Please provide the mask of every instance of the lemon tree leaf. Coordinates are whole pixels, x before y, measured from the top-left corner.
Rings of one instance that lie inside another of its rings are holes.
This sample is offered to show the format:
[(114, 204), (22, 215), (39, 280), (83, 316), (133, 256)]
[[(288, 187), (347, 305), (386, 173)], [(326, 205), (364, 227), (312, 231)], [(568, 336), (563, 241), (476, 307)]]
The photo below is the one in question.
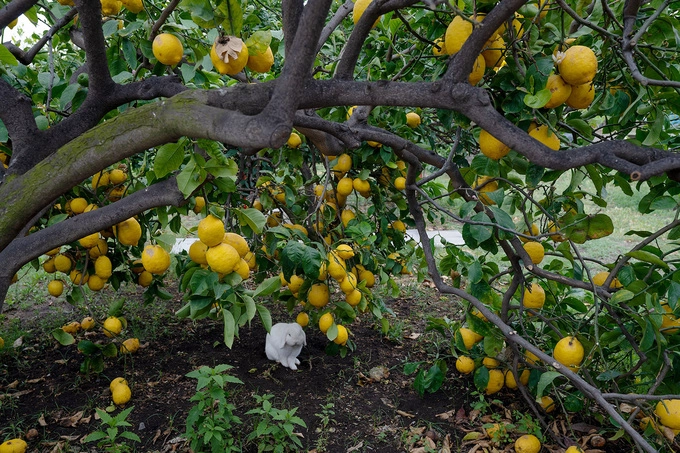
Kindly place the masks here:
[[(217, 26), (218, 22), (215, 18), (214, 9), (209, 0), (183, 0), (180, 4), (180, 8), (190, 11), (191, 18), (200, 28), (211, 29)], [(113, 20), (108, 22), (114, 22)]]
[(238, 208), (232, 210), (236, 215), (241, 225), (246, 225), (256, 233), (261, 234), (266, 223), (266, 218), (263, 213), (253, 208), (247, 208), (243, 209)]
[(587, 235), (588, 239), (596, 239), (604, 237), (612, 234), (614, 230), (614, 226), (612, 221), (610, 217), (604, 214), (597, 214), (590, 217), (588, 223)]
[(489, 357), (496, 357), (502, 350), (504, 346), (504, 340), (494, 335), (488, 335), (484, 337), (483, 346), (485, 354)]
[(275, 276), (267, 279), (260, 283), (260, 284), (254, 291), (252, 297), (265, 296), (271, 295), (281, 287), (281, 282), (279, 276)]
[(75, 343), (74, 337), (70, 334), (64, 331), (60, 328), (56, 328), (52, 331), (52, 335), (62, 346), (70, 345)]
[(270, 45), (272, 37), (270, 30), (261, 30), (252, 34), (245, 42), (246, 46), (247, 46), (249, 55), (258, 55), (264, 53)]
[(207, 176), (207, 172), (197, 165), (196, 166), (195, 155), (187, 166), (183, 169), (177, 177), (177, 181), (178, 187), (184, 196), (188, 198), (205, 180)]
[(184, 159), (184, 150), (183, 141), (175, 143), (170, 143), (159, 147), (154, 160), (153, 170), (157, 178), (161, 178), (178, 169), (181, 165)]
[(3, 63), (12, 66), (16, 66), (18, 65), (18, 61), (14, 55), (4, 46), (0, 44), (0, 63)]
[(633, 292), (623, 289), (622, 289), (618, 291), (610, 298), (610, 303), (614, 304), (618, 304), (624, 302), (628, 302), (626, 301), (632, 300), (635, 295)]
[(244, 293), (241, 297), (245, 305), (246, 309), (246, 317), (248, 321), (252, 320), (256, 314), (257, 310), (255, 302), (253, 298), (245, 294)]
[(236, 328), (236, 323), (233, 314), (228, 310), (222, 310), (223, 315), (224, 327), (224, 342), (226, 346), (230, 349), (232, 348), (235, 336)]
[(222, 18), (221, 24), (227, 34), (235, 36), (240, 36), (243, 23), (243, 11), (239, 0), (224, 0), (218, 4), (217, 9)]
[(543, 394), (545, 389), (549, 385), (558, 377), (562, 376), (562, 374), (556, 371), (548, 371), (541, 374), (537, 387), (537, 399), (544, 395)]
[(267, 308), (260, 304), (257, 304), (256, 307), (261, 320), (267, 332), (271, 331), (272, 323), (272, 319), (271, 314)]
[(484, 365), (475, 371), (473, 379), (476, 387), (479, 391), (484, 391), (488, 385), (489, 381), (489, 370)]
[(625, 255), (636, 259), (640, 261), (647, 262), (656, 265), (665, 269), (669, 269), (669, 265), (662, 260), (662, 259), (650, 252), (642, 250), (638, 250), (636, 251), (632, 251), (625, 254)]

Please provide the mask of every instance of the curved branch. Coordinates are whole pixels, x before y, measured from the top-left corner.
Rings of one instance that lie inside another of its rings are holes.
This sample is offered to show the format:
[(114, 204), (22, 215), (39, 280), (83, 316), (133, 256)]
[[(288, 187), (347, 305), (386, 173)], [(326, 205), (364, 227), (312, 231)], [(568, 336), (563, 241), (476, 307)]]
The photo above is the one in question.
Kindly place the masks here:
[(21, 63), (25, 65), (30, 64), (38, 53), (52, 38), (58, 31), (69, 23), (76, 16), (77, 12), (76, 8), (72, 8), (49, 29), (37, 43), (32, 46), (30, 50), (25, 51), (11, 43), (5, 43), (3, 44), (17, 59)]
[(316, 53), (320, 52), (323, 46), (333, 32), (342, 22), (349, 14), (352, 10), (354, 4), (352, 0), (346, 0), (345, 3), (340, 6), (332, 18), (327, 22), (322, 31), (320, 35), (319, 40), (317, 44)]
[(38, 3), (38, 0), (13, 0), (6, 4), (0, 11), (0, 30), (1, 30), (8, 26), (12, 21), (16, 19), (32, 7)]
[(100, 99), (105, 99), (107, 93), (113, 91), (115, 84), (109, 71), (106, 53), (106, 44), (101, 24), (102, 20), (101, 3), (85, 0), (75, 0), (76, 5), (82, 26), (84, 48), (88, 64), (89, 83), (88, 90), (88, 98), (92, 97)]
[[(186, 201), (179, 189), (175, 177), (171, 177), (132, 194), (118, 201), (96, 210), (78, 215), (29, 235), (15, 239), (5, 249), (0, 252), (0, 260), (3, 264), (0, 274), (0, 282), (5, 279), (10, 279), (26, 263), (40, 256), (53, 248), (76, 241), (84, 236), (100, 231), (150, 209), (162, 206), (179, 206)], [(5, 294), (2, 291), (2, 284), (0, 284), (0, 312), (1, 312)]]
[(158, 34), (162, 26), (166, 21), (179, 4), (181, 0), (172, 0), (164, 9), (159, 17), (153, 25), (149, 36), (149, 40), (153, 41)]

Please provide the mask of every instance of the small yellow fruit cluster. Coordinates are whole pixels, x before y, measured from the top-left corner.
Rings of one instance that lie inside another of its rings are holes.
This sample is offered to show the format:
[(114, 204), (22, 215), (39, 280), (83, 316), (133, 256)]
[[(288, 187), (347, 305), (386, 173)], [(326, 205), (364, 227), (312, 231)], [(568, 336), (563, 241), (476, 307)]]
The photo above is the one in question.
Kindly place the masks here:
[[(119, 200), (125, 195), (126, 191), (125, 183), (127, 180), (127, 173), (125, 173), (124, 168), (116, 168), (109, 171), (101, 171), (92, 176), (91, 185), (93, 190), (104, 189), (111, 187), (108, 192), (107, 198), (112, 202)], [(71, 202), (71, 209), (73, 209), (73, 202)], [(68, 212), (68, 203), (66, 208)], [(87, 212), (88, 208), (84, 211)]]
[(192, 261), (204, 267), (208, 267), (222, 277), (235, 272), (244, 280), (249, 278), (251, 271), (256, 269), (255, 256), (251, 251), (245, 238), (235, 233), (225, 232), (224, 223), (214, 215), (209, 215), (198, 223), (198, 240), (191, 244), (189, 251), (189, 256)]
[(545, 106), (547, 108), (555, 108), (565, 103), (570, 107), (576, 109), (585, 109), (594, 101), (595, 90), (592, 82), (597, 72), (598, 64), (597, 58), (593, 50), (586, 46), (576, 45), (567, 49), (562, 53), (561, 46), (554, 51), (553, 58), (560, 74), (550, 74), (545, 88), (551, 90), (551, 98)]
[(113, 403), (118, 406), (122, 406), (129, 402), (132, 396), (130, 388), (127, 381), (122, 377), (117, 377), (111, 381), (109, 388), (110, 392), (111, 391)]

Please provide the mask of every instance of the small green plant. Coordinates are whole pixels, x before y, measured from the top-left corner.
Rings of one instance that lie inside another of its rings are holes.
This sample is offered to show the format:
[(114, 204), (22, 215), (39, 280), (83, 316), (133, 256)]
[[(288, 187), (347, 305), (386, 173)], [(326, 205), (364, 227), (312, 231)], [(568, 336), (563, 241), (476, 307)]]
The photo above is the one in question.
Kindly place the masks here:
[(237, 452), (242, 451), (238, 439), (233, 436), (234, 426), (241, 423), (240, 418), (234, 414), (235, 406), (228, 402), (229, 394), (226, 384), (244, 384), (241, 380), (227, 373), (233, 366), (222, 364), (212, 368), (204, 366), (187, 374), (186, 376), (197, 380), (197, 393), (189, 400), (196, 403), (190, 410), (186, 422), (186, 436), (190, 443), (191, 449), (196, 452), (209, 451), (213, 453)]
[(99, 408), (95, 409), (102, 422), (102, 429), (94, 432), (85, 437), (84, 442), (93, 442), (97, 441), (97, 447), (108, 453), (122, 453), (132, 451), (132, 447), (120, 441), (121, 438), (127, 439), (134, 442), (140, 442), (140, 438), (136, 434), (126, 431), (125, 428), (132, 426), (126, 419), (135, 406), (131, 406), (114, 416), (109, 415), (107, 412)]
[(315, 414), (320, 420), (320, 426), (316, 427), (316, 431), (319, 435), (316, 442), (316, 450), (322, 452), (327, 450), (329, 435), (334, 429), (330, 427), (331, 423), (337, 422), (332, 418), (335, 416), (334, 403), (330, 402), (329, 403), (321, 405), (321, 412)]
[(294, 433), (294, 429), (298, 426), (306, 428), (305, 422), (300, 418), (295, 415), (297, 408), (289, 409), (291, 410), (274, 408), (270, 400), (274, 397), (270, 393), (262, 396), (258, 395), (254, 395), (255, 400), (260, 406), (248, 411), (245, 415), (253, 415), (255, 420), (255, 426), (253, 431), (248, 435), (247, 442), (257, 441), (258, 453), (265, 452), (271, 452), (282, 453), (286, 452), (297, 451), (303, 448), (300, 438)]

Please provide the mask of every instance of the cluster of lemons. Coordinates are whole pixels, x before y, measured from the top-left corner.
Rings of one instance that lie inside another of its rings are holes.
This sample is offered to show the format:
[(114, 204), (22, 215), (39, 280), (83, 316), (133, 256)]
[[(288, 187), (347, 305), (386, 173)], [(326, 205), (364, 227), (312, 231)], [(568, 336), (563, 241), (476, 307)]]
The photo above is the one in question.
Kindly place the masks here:
[[(255, 54), (249, 51), (247, 46), (240, 38), (233, 36), (220, 36), (213, 44), (210, 51), (210, 58), (216, 71), (224, 75), (235, 75), (241, 72), (246, 67), (252, 71), (259, 73), (267, 73), (274, 64), (274, 57), (270, 45), (262, 52)], [(156, 59), (162, 64), (170, 66), (177, 65), (183, 59), (184, 49), (179, 38), (172, 33), (161, 33), (155, 37), (152, 43), (152, 51)]]
[[(117, 338), (121, 333), (127, 324), (124, 319), (114, 316), (108, 316), (102, 323), (101, 329), (103, 334), (109, 338)], [(64, 332), (74, 335), (81, 331), (89, 332), (93, 331), (96, 326), (96, 322), (91, 316), (83, 318), (82, 322), (73, 321), (61, 327)], [(133, 337), (122, 341), (119, 349), (121, 354), (131, 354), (137, 352), (140, 347), (140, 343), (139, 339)]]
[(221, 278), (233, 272), (237, 273), (243, 280), (248, 279), (252, 270), (256, 269), (255, 255), (251, 251), (246, 239), (235, 233), (225, 231), (224, 222), (211, 214), (206, 217), (199, 222), (197, 232), (199, 240), (192, 243), (189, 249), (189, 257), (194, 262), (217, 273)]

